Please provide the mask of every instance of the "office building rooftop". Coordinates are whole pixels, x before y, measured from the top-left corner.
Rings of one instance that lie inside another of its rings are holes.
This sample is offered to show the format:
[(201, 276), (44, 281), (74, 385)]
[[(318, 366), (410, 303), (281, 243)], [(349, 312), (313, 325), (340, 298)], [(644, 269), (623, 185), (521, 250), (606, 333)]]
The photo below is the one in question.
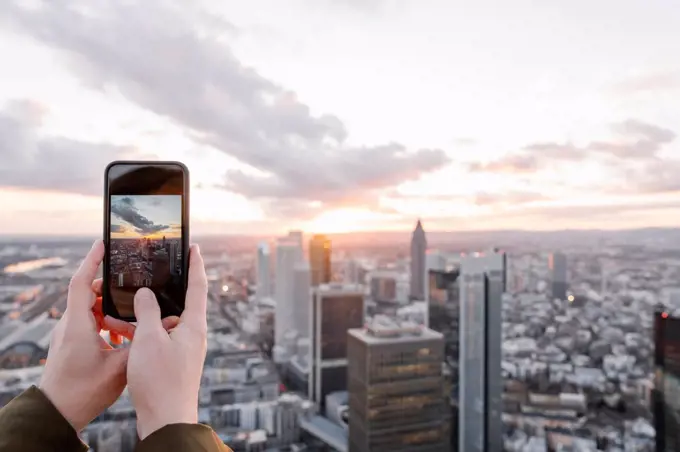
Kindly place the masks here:
[(411, 342), (419, 340), (443, 339), (443, 335), (421, 325), (407, 321), (399, 322), (388, 318), (384, 316), (377, 316), (362, 329), (349, 329), (348, 333), (370, 345), (374, 345), (386, 343), (405, 342)]

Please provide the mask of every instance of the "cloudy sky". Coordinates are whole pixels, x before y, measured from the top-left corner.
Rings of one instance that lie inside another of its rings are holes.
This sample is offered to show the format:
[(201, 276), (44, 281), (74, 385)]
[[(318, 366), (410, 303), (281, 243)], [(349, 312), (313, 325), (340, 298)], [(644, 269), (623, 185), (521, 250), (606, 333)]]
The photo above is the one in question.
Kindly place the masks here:
[(411, 228), (418, 216), (429, 230), (615, 228), (680, 225), (680, 52), (680, 3), (674, 0), (469, 1), (447, 0), (190, 0), (5, 1), (0, 4), (0, 233), (97, 234), (101, 229), (103, 170), (109, 161), (122, 158), (179, 159), (190, 167), (192, 180), (192, 226), (195, 233), (278, 233), (290, 228), (324, 232)]
[(159, 239), (164, 237), (168, 239), (181, 237), (181, 195), (158, 195), (126, 196), (116, 195), (111, 197), (111, 238), (136, 238), (145, 237), (153, 239)]

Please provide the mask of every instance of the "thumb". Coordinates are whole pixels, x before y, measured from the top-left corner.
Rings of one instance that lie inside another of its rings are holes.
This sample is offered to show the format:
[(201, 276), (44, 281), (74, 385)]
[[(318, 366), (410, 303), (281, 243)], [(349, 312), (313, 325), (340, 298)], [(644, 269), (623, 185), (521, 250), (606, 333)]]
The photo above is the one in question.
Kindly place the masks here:
[(137, 332), (156, 330), (163, 330), (161, 319), (161, 311), (155, 296), (153, 292), (147, 288), (141, 288), (136, 293), (134, 299), (134, 310), (137, 321), (136, 333)]

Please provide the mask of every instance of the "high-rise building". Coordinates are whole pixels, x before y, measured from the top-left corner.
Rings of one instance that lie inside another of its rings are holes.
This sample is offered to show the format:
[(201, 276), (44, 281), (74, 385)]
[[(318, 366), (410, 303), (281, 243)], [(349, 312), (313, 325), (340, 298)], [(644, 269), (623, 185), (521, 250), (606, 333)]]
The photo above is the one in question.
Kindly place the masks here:
[(295, 266), (298, 261), (298, 246), (295, 242), (278, 241), (276, 252), (275, 299), (276, 303), (275, 316), (275, 344), (281, 344), (287, 331), (295, 330), (294, 311), (294, 299), (293, 290), (294, 272)]
[(361, 265), (355, 260), (349, 257), (345, 262), (343, 278), (343, 282), (349, 284), (356, 284), (360, 283), (360, 276)]
[(551, 272), (551, 287), (552, 297), (555, 299), (566, 300), (567, 297), (568, 281), (567, 260), (566, 255), (560, 252), (555, 252), (550, 255), (549, 260), (549, 268)]
[(652, 400), (652, 410), (656, 432), (656, 451), (663, 452), (680, 450), (680, 318), (671, 316), (666, 312), (656, 312), (654, 319), (654, 359), (656, 380)]
[(349, 452), (394, 451), (416, 451), (447, 452), (451, 450), (449, 436), (450, 421), (445, 390), (445, 381), (441, 364), (444, 358), (444, 340), (441, 334), (415, 324), (397, 324), (386, 319), (377, 318), (365, 328), (348, 330), (349, 383)]
[(325, 403), (326, 394), (347, 389), (347, 330), (362, 327), (364, 320), (364, 288), (360, 285), (324, 284), (313, 289), (310, 317), (310, 347), (309, 398), (321, 406)]
[[(426, 276), (428, 270), (437, 270), (442, 271), (446, 270), (447, 264), (447, 259), (445, 255), (441, 251), (437, 250), (426, 250)], [(427, 286), (427, 280), (426, 283)]]
[(310, 267), (308, 263), (303, 261), (295, 264), (293, 279), (293, 292), (294, 326), (301, 337), (309, 337), (309, 317), (311, 298), (311, 284)]
[(152, 268), (151, 285), (154, 287), (163, 287), (168, 283), (170, 272), (170, 259), (165, 249), (154, 253), (152, 257)]
[(369, 275), (369, 289), (371, 298), (377, 302), (393, 302), (397, 301), (397, 283), (400, 275), (397, 272), (389, 270), (374, 270)]
[(179, 263), (180, 249), (179, 245), (179, 241), (173, 239), (167, 246), (167, 250), (168, 248), (170, 262), (171, 272), (173, 275), (180, 274), (181, 271)]
[(298, 247), (298, 261), (304, 260), (303, 245), (303, 238), (304, 236), (303, 231), (297, 230), (292, 230), (288, 232), (288, 236), (283, 240), (296, 243)]
[(420, 300), (424, 300), (425, 294), (426, 262), (427, 241), (421, 221), (419, 219), (412, 235), (410, 260), (410, 294), (412, 299)]
[(459, 405), (459, 371), (460, 313), (459, 274), (458, 270), (449, 271), (429, 270), (427, 309), (426, 324), (430, 329), (442, 334), (444, 341), (444, 362), (448, 380), (449, 388), (448, 400), (450, 409), (451, 429), (450, 444), (453, 451), (458, 451)]
[(309, 259), (311, 271), (311, 280), (312, 286), (317, 286), (321, 284), (327, 284), (331, 282), (331, 242), (326, 236), (317, 234), (311, 238), (309, 248)]
[(459, 280), (460, 300), (459, 383), (459, 418), (458, 423), (459, 451), (502, 452), (502, 394), (503, 384), (501, 372), (502, 314), (502, 295), (505, 290), (506, 276), (506, 262), (505, 253), (493, 252), (487, 254), (467, 256), (461, 260)]
[(265, 242), (263, 242), (258, 245), (256, 267), (256, 294), (259, 300), (260, 299), (271, 296), (270, 258), (269, 245)]

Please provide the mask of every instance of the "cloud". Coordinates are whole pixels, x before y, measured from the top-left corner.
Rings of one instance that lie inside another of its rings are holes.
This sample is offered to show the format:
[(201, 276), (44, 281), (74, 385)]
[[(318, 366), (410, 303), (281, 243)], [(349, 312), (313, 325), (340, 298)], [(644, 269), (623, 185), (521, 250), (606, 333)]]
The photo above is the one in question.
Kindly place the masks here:
[(673, 90), (680, 88), (680, 73), (674, 72), (661, 72), (641, 75), (628, 78), (617, 83), (612, 86), (612, 93), (620, 95), (629, 95), (644, 92), (653, 92)]
[(611, 159), (607, 165), (612, 166), (611, 158), (615, 159), (624, 167), (632, 160), (653, 162), (659, 159), (659, 151), (666, 145), (672, 143), (677, 136), (673, 131), (659, 126), (634, 119), (628, 120), (610, 125), (611, 130), (623, 139), (619, 140), (601, 141), (593, 141), (582, 147), (577, 146), (572, 143), (543, 142), (530, 144), (517, 152), (508, 154), (496, 160), (484, 163), (473, 163), (468, 167), (472, 171), (477, 172), (518, 174), (535, 173), (559, 163), (570, 162), (577, 162), (584, 159), (607, 157)]
[(118, 218), (130, 224), (139, 235), (148, 235), (162, 231), (170, 228), (170, 225), (156, 224), (145, 216), (139, 213), (138, 209), (133, 204), (131, 198), (122, 198), (124, 199), (111, 203), (111, 213)]
[(529, 154), (509, 154), (498, 159), (487, 163), (474, 162), (469, 165), (469, 170), (475, 172), (502, 173), (536, 173), (541, 167), (541, 160), (536, 156)]
[(128, 229), (126, 226), (122, 225), (112, 224), (110, 227), (111, 232), (114, 233), (124, 233), (129, 230)]
[[(348, 145), (346, 125), (338, 118), (330, 114), (316, 115), (290, 91), (243, 65), (217, 35), (215, 23), (205, 24), (206, 15), (193, 15), (188, 18), (173, 2), (154, 0), (135, 3), (110, 1), (97, 2), (96, 10), (87, 2), (75, 2), (80, 8), (58, 2), (43, 2), (39, 9), (23, 9), (16, 0), (3, 7), (4, 16), (17, 30), (30, 34), (45, 44), (63, 50), (73, 71), (92, 87), (116, 89), (133, 102), (190, 130), (197, 141), (211, 145), (250, 167), (260, 170), (265, 176), (255, 176), (249, 171), (231, 171), (225, 176), (224, 188), (260, 201), (273, 212), (290, 210), (297, 211), (316, 204), (328, 207), (349, 202), (359, 202), (371, 191), (379, 191), (443, 167), (451, 161), (441, 149), (424, 149), (412, 152), (395, 143), (366, 147)], [(289, 210), (282, 203), (292, 204)]]
[(513, 205), (521, 205), (539, 201), (544, 201), (550, 199), (550, 198), (540, 193), (525, 191), (511, 191), (500, 193), (478, 192), (474, 197), (474, 203), (479, 206), (495, 206), (500, 204)]
[(42, 105), (30, 100), (15, 100), (8, 103), (0, 112), (0, 187), (49, 190), (89, 195), (101, 196), (103, 189), (103, 173), (106, 166), (110, 161), (134, 156), (137, 152), (132, 148), (100, 143), (85, 142), (57, 136), (45, 136), (40, 133), (40, 127), (47, 110)]
[(576, 204), (548, 204), (499, 207), (486, 213), (479, 213), (473, 217), (463, 216), (428, 216), (423, 218), (426, 222), (437, 225), (446, 225), (455, 224), (462, 228), (486, 229), (488, 223), (494, 229), (517, 229), (530, 230), (537, 225), (546, 224), (552, 229), (584, 228), (605, 228), (620, 227), (625, 217), (625, 222), (633, 227), (645, 227), (650, 224), (649, 215), (658, 216), (657, 212), (677, 212), (680, 208), (680, 198), (670, 200), (651, 202), (643, 200), (632, 200), (622, 203)]

